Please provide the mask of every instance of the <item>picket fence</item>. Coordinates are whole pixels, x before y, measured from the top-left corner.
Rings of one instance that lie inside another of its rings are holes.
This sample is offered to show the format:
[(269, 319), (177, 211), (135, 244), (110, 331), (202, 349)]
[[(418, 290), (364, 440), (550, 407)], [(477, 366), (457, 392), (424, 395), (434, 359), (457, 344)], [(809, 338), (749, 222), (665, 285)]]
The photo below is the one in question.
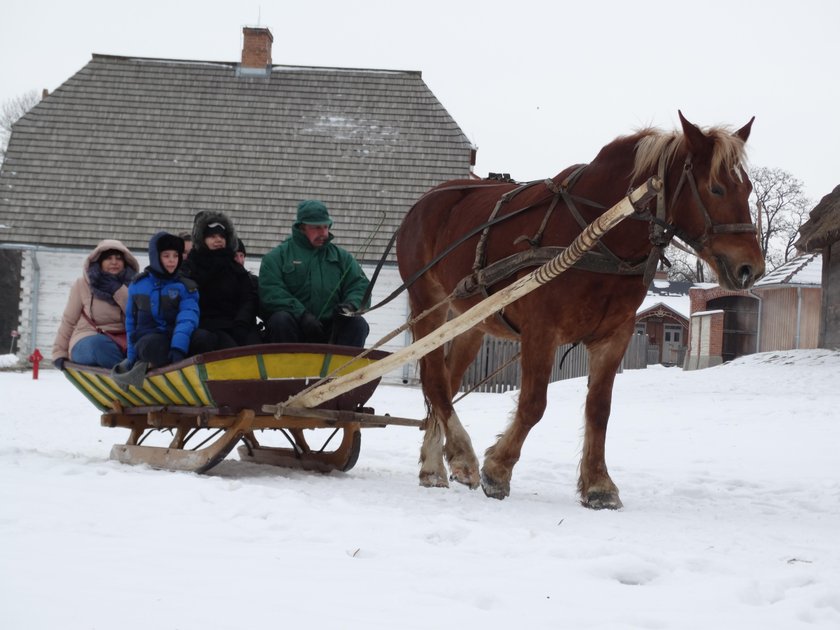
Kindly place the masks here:
[[(520, 345), (518, 342), (487, 336), (478, 355), (463, 378), (461, 391), (472, 390), (482, 392), (500, 393), (519, 388), (521, 380), (521, 373), (518, 358), (514, 358), (518, 354)], [(574, 346), (568, 344), (558, 348), (550, 378), (551, 382), (588, 375), (588, 354), (582, 344)], [(648, 363), (648, 336), (636, 334), (632, 338), (618, 372), (627, 369), (644, 369)], [(476, 387), (484, 379), (488, 380)]]

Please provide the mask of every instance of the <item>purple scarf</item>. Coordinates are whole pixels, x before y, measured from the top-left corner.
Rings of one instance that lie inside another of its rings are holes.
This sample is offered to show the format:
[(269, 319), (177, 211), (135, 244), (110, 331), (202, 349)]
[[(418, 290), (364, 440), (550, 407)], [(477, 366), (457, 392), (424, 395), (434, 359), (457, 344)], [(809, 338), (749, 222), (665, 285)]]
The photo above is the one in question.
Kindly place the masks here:
[(129, 284), (135, 275), (134, 269), (128, 266), (124, 267), (123, 271), (116, 275), (104, 272), (101, 268), (100, 264), (98, 262), (89, 264), (88, 273), (88, 278), (90, 287), (94, 297), (112, 304), (117, 305), (112, 295), (123, 286)]

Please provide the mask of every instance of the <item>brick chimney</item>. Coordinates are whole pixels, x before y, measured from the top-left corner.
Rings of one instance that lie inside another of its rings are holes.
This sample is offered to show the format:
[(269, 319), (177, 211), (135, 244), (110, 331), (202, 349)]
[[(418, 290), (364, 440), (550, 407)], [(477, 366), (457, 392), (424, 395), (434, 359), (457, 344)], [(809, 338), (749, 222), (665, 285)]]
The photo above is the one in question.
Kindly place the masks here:
[(256, 68), (263, 69), (272, 64), (271, 49), (273, 41), (273, 36), (268, 28), (259, 28), (243, 27), (244, 40), (243, 44), (241, 66), (245, 68)]

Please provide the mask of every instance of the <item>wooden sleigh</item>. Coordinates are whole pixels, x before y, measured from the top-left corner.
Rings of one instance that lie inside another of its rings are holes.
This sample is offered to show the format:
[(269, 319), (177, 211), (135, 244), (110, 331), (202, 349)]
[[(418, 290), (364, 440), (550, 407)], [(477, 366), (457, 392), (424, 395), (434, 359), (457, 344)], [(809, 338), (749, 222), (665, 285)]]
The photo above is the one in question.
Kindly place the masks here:
[[(244, 461), (325, 472), (350, 470), (358, 460), (361, 444), (361, 429), (392, 424), (422, 428), (423, 421), (375, 415), (373, 409), (364, 406), (377, 387), (379, 377), (311, 408), (284, 407), (282, 415), (262, 410), (278, 404), (326, 377), (344, 376), (388, 356), (384, 351), (369, 351), (360, 359), (353, 358), (362, 350), (350, 347), (314, 344), (264, 344), (207, 353), (149, 372), (138, 386), (117, 383), (109, 370), (67, 362), (64, 374), (102, 413), (101, 426), (130, 429), (126, 443), (113, 445), (110, 458), (128, 464), (144, 464), (161, 469), (204, 473), (224, 459), (239, 443), (238, 456)], [(281, 446), (268, 445), (267, 437), (279, 436)]]

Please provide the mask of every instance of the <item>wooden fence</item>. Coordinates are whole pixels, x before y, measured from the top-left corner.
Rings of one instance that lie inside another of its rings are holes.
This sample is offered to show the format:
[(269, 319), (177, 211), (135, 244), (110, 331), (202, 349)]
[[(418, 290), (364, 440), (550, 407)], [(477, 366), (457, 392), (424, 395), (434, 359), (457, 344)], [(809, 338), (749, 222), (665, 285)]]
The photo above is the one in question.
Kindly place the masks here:
[[(478, 383), (487, 378), (486, 382), (477, 387), (474, 391), (497, 393), (519, 388), (521, 375), (518, 358), (513, 359), (519, 352), (519, 342), (487, 336), (477, 357), (466, 373), (462, 382), (462, 392), (471, 389)], [(582, 344), (573, 347), (568, 343), (558, 349), (550, 378), (551, 382), (571, 378), (585, 376), (589, 373), (588, 354)], [(648, 361), (648, 337), (644, 335), (633, 335), (619, 370), (646, 368)], [(496, 373), (492, 373), (507, 363), (509, 364)]]

